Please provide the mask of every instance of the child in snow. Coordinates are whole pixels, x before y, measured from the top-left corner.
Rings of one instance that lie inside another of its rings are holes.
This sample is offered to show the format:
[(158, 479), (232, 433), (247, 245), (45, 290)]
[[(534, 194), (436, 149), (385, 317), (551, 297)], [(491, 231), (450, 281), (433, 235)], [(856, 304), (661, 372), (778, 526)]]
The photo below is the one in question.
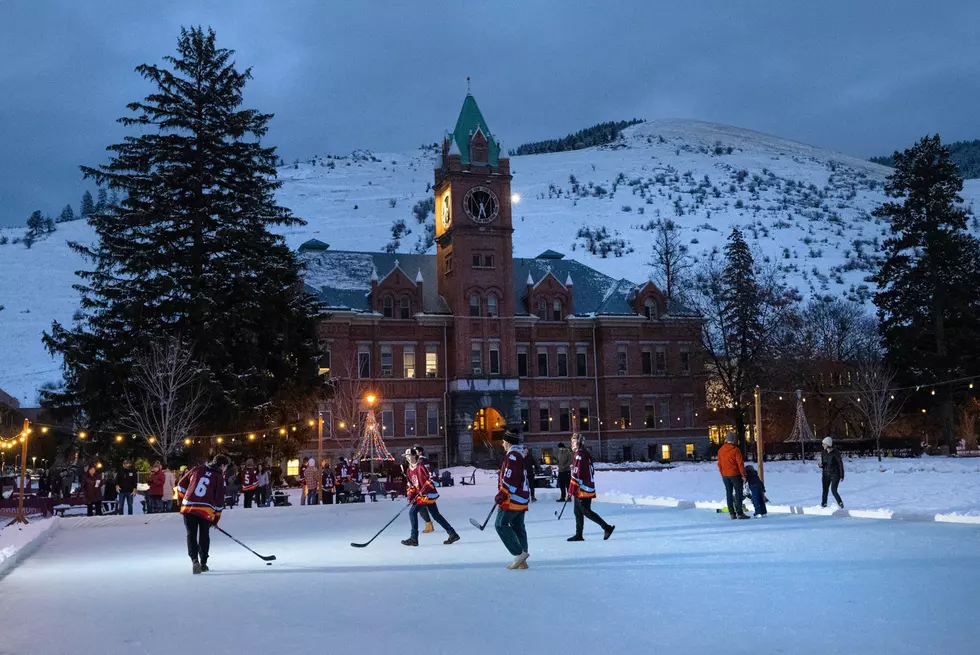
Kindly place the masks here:
[(766, 504), (765, 487), (756, 470), (752, 465), (745, 465), (746, 481), (749, 487), (751, 497), (754, 508), (754, 516), (759, 517), (764, 517), (767, 515)]

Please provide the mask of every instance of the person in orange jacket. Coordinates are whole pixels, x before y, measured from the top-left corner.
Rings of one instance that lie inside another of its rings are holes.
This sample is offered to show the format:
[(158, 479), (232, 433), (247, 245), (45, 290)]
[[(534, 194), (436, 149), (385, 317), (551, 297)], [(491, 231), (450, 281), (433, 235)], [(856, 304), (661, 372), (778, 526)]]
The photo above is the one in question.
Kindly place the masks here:
[(744, 462), (740, 449), (735, 446), (735, 433), (730, 431), (726, 435), (726, 443), (719, 449), (717, 457), (718, 467), (723, 480), (726, 492), (726, 498), (730, 519), (749, 519), (743, 512), (743, 484), (746, 478)]

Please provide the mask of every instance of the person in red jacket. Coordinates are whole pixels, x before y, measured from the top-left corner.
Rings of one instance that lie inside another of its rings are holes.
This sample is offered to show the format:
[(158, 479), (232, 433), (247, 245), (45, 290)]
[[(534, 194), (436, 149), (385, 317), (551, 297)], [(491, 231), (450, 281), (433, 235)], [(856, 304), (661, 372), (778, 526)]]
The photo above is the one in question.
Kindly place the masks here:
[(498, 491), (494, 499), (499, 508), (495, 522), (496, 532), (507, 549), (516, 558), (506, 567), (511, 570), (528, 568), (526, 561), (529, 557), (527, 533), (525, 527), (525, 517), (530, 497), (530, 489), (518, 430), (506, 426), (503, 439), (509, 446), (498, 473)]
[(411, 528), (411, 538), (400, 541), (405, 546), (418, 546), (418, 515), (423, 507), (427, 509), (431, 517), (443, 527), (449, 535), (444, 544), (448, 545), (459, 541), (460, 537), (449, 523), (441, 514), (436, 504), (439, 495), (437, 490), (430, 478), (428, 467), (420, 461), (419, 454), (413, 447), (406, 451), (406, 456), (409, 464), (407, 472), (408, 485), (407, 494), (408, 500), (412, 505), (409, 513)]
[(743, 484), (746, 478), (744, 463), (741, 451), (735, 445), (735, 433), (730, 431), (726, 435), (726, 442), (719, 450), (717, 456), (718, 466), (726, 491), (726, 498), (730, 519), (748, 519), (743, 510)]
[(570, 473), (571, 477), (568, 491), (568, 495), (574, 499), (574, 511), (576, 530), (575, 534), (566, 541), (573, 542), (583, 541), (584, 518), (588, 518), (599, 525), (603, 530), (603, 539), (607, 541), (616, 527), (604, 521), (591, 507), (592, 500), (596, 497), (594, 478), (594, 468), (591, 454), (586, 447), (584, 438), (575, 432), (571, 438), (573, 454), (573, 461)]
[(209, 547), (210, 543), (209, 532), (211, 526), (219, 522), (224, 502), (224, 473), (230, 463), (229, 457), (218, 454), (209, 464), (195, 467), (187, 471), (178, 483), (177, 492), (186, 532), (188, 554), (192, 561), (192, 573), (197, 574), (208, 571)]
[(244, 493), (244, 508), (251, 508), (253, 500), (256, 496), (256, 492), (259, 485), (259, 472), (255, 465), (254, 460), (249, 457), (246, 461), (241, 473), (242, 479), (242, 490)]
[(163, 512), (163, 498), (166, 475), (160, 462), (156, 460), (151, 467), (151, 473), (149, 479), (149, 486), (147, 494), (147, 513)]

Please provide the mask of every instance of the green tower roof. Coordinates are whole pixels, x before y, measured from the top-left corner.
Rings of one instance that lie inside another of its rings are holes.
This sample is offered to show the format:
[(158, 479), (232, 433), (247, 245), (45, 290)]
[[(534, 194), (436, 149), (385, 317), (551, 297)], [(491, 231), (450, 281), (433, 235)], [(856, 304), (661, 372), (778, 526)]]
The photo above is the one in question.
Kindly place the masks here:
[(459, 149), (462, 164), (470, 164), (469, 145), (471, 136), (476, 133), (479, 128), (487, 138), (489, 143), (488, 154), (488, 163), (492, 166), (497, 166), (499, 157), (499, 145), (490, 132), (487, 124), (473, 96), (468, 93), (461, 109), (453, 134), (453, 139)]

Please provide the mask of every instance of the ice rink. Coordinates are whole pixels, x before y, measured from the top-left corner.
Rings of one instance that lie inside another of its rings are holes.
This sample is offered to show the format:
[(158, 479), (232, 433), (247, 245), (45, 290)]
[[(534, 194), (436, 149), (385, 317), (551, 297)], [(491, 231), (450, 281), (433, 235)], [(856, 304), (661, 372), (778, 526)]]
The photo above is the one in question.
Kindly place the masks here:
[(595, 509), (618, 528), (606, 543), (596, 525), (586, 524), (586, 542), (566, 543), (574, 528), (570, 506), (559, 523), (554, 491), (542, 492), (527, 518), (531, 554), (528, 571), (505, 571), (510, 558), (490, 526), (481, 534), (467, 519), (484, 519), (492, 502), (485, 489), (446, 489), (439, 507), (463, 537), (459, 543), (445, 547), (443, 531), (421, 536), (420, 548), (400, 546), (409, 531), (407, 512), (367, 549), (350, 548), (350, 541), (365, 541), (398, 511), (401, 501), (335, 506), (227, 510), (221, 526), (262, 554), (275, 554), (279, 560), (269, 567), (223, 535), (212, 531), (211, 572), (192, 577), (180, 516), (130, 517), (67, 520), (39, 550), (0, 581), (0, 655), (61, 655), (351, 653), (475, 654), (626, 653), (975, 653), (975, 613), (980, 577), (976, 559), (980, 530), (974, 526), (783, 515), (740, 522), (710, 511), (668, 509), (598, 503)]

